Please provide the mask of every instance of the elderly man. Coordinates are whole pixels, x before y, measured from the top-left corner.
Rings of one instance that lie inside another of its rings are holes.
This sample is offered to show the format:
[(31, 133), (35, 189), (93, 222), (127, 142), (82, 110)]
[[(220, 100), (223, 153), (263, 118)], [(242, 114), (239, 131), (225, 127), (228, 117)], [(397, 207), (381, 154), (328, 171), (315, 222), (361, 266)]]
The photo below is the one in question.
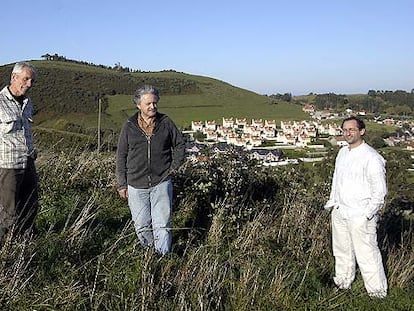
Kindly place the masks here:
[(119, 138), (116, 163), (119, 195), (123, 198), (127, 198), (139, 241), (145, 248), (154, 245), (157, 253), (164, 255), (171, 251), (171, 238), (170, 221), (172, 209), (172, 197), (173, 193), (171, 175), (181, 164), (184, 158), (185, 145), (181, 133), (170, 118), (166, 115), (158, 112), (159, 91), (151, 85), (145, 85), (136, 91), (133, 101), (139, 111), (124, 124)]
[(16, 224), (16, 232), (23, 233), (32, 228), (33, 223), (38, 209), (38, 181), (34, 163), (36, 156), (36, 151), (33, 145), (32, 132), (31, 125), (33, 121), (33, 106), (30, 98), (25, 95), (33, 85), (36, 78), (36, 72), (34, 68), (31, 64), (24, 62), (20, 62), (15, 64), (11, 74), (10, 85), (3, 88), (0, 92), (0, 240), (4, 239), (5, 235), (9, 230), (13, 224)]

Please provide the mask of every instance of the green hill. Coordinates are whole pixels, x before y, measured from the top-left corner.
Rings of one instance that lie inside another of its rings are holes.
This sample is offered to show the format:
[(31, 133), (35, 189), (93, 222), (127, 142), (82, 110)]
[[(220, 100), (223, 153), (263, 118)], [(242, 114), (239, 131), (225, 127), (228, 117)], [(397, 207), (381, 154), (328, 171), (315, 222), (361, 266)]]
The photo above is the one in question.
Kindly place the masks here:
[[(135, 89), (144, 84), (152, 84), (160, 89), (161, 98), (159, 110), (170, 115), (181, 128), (188, 128), (193, 120), (214, 120), (221, 121), (222, 117), (274, 119), (278, 121), (285, 119), (300, 119), (308, 117), (302, 111), (300, 105), (280, 101), (239, 88), (213, 78), (193, 75), (170, 70), (158, 72), (124, 72), (92, 65), (58, 61), (30, 61), (38, 69), (38, 80), (30, 93), (35, 105), (36, 114), (35, 121), (37, 126), (67, 130), (81, 128), (96, 128), (98, 116), (98, 98), (102, 99), (102, 110), (101, 119), (102, 128), (118, 131), (127, 116), (135, 113), (135, 107), (131, 100)], [(2, 86), (8, 83), (12, 64), (0, 66), (0, 82)]]

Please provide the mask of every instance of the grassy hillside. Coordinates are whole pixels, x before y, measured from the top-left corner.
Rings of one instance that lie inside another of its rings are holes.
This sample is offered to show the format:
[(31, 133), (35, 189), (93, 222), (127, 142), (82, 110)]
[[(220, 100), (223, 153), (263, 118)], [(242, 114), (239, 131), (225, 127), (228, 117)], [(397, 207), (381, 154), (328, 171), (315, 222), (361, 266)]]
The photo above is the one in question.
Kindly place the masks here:
[[(188, 127), (192, 120), (215, 120), (220, 121), (223, 116), (275, 119), (277, 120), (305, 118), (300, 105), (290, 104), (280, 101), (276, 105), (274, 99), (235, 87), (225, 82), (210, 78), (172, 71), (152, 72), (138, 72), (128, 73), (94, 66), (65, 62), (41, 61), (32, 61), (39, 73), (38, 81), (30, 94), (35, 103), (36, 113), (36, 125), (64, 130), (64, 126), (70, 123), (78, 124), (85, 128), (97, 127), (98, 98), (103, 98), (102, 105), (102, 127), (116, 130), (120, 128), (127, 115), (135, 113), (135, 108), (131, 101), (132, 95), (136, 88), (144, 84), (152, 84), (160, 89), (161, 96), (160, 111), (168, 114), (182, 127)], [(2, 86), (8, 83), (12, 64), (0, 66), (0, 82)]]
[[(86, 101), (102, 90), (98, 86), (119, 79), (120, 86), (105, 102), (104, 126), (117, 129), (127, 116), (135, 111), (130, 99), (136, 82), (154, 81), (159, 83), (162, 94), (160, 110), (168, 113), (182, 125), (193, 119), (218, 119), (223, 115), (252, 118), (257, 117), (280, 119), (302, 118), (301, 106), (282, 102), (273, 103), (266, 97), (243, 90), (213, 79), (171, 72), (125, 74), (106, 69), (70, 64), (34, 62), (45, 77), (33, 90), (45, 88), (45, 94), (58, 94), (70, 112), (53, 110), (54, 97), (49, 97), (38, 107), (36, 135), (47, 134), (48, 139), (41, 149), (36, 163), (40, 185), (40, 208), (33, 235), (15, 235), (12, 229), (0, 251), (0, 310), (303, 310), (412, 310), (414, 283), (414, 230), (412, 214), (407, 213), (413, 205), (414, 184), (409, 182), (406, 172), (409, 155), (390, 150), (386, 153), (388, 194), (386, 205), (378, 226), (378, 238), (389, 283), (389, 296), (383, 300), (369, 299), (360, 272), (350, 290), (338, 292), (333, 283), (334, 260), (331, 249), (329, 213), (322, 208), (328, 198), (334, 165), (333, 154), (321, 163), (270, 168), (260, 167), (243, 152), (231, 151), (199, 166), (187, 161), (174, 176), (174, 206), (172, 219), (173, 249), (171, 255), (159, 257), (151, 250), (144, 250), (138, 244), (127, 203), (119, 198), (116, 191), (114, 152), (89, 152), (82, 142), (90, 140), (97, 125), (96, 102), (79, 110), (70, 96), (75, 94)], [(50, 142), (64, 141), (71, 148), (69, 152), (60, 150)], [(84, 91), (84, 84), (70, 81), (71, 76), (78, 76), (91, 90), (91, 97)], [(130, 91), (120, 92), (129, 80), (133, 81)], [(67, 130), (79, 131), (62, 139)], [(62, 80), (56, 84), (50, 79), (51, 75)], [(33, 91), (33, 98), (40, 95)]]
[(0, 310), (241, 310), (411, 310), (414, 303), (414, 259), (413, 218), (404, 214), (402, 202), (408, 207), (413, 203), (413, 184), (407, 183), (404, 166), (399, 155), (387, 153), (389, 193), (385, 210), (379, 221), (378, 237), (389, 282), (389, 296), (384, 300), (371, 299), (367, 296), (359, 270), (350, 290), (338, 291), (333, 284), (334, 260), (331, 248), (331, 234), (329, 213), (322, 208), (329, 195), (334, 158), (311, 166), (298, 165), (272, 168), (260, 168), (252, 161), (247, 161), (243, 152), (229, 152), (199, 166), (186, 161), (174, 178), (174, 203), (172, 223), (173, 247), (171, 255), (159, 257), (151, 250), (144, 250), (138, 244), (127, 203), (119, 198), (114, 188), (115, 180), (114, 154), (82, 151), (77, 153), (75, 143), (71, 152), (41, 152), (37, 162), (41, 194), (41, 209), (36, 220), (36, 229), (33, 236), (11, 236), (0, 250)]
[[(289, 103), (272, 104), (269, 99), (251, 92), (245, 91), (232, 87), (223, 87), (216, 93), (208, 93), (185, 95), (177, 95), (163, 96), (160, 101), (159, 110), (171, 116), (179, 126), (184, 127), (190, 126), (192, 120), (214, 120), (221, 122), (223, 116), (225, 117), (246, 118), (250, 121), (251, 118), (275, 119), (279, 121), (289, 119), (297, 119), (308, 118), (308, 116), (302, 112), (300, 105), (288, 104)], [(131, 115), (136, 111), (129, 95), (118, 95), (109, 98), (109, 106), (107, 110), (107, 114), (104, 118), (105, 122), (124, 120), (126, 115)]]

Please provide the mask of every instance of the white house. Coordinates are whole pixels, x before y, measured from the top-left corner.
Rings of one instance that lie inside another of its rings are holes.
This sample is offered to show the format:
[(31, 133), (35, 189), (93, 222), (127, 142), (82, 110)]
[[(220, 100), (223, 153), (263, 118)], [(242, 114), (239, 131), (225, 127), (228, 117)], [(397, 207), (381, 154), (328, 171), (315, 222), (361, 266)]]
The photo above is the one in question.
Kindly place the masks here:
[(263, 127), (263, 120), (261, 119), (252, 119), (251, 122), (251, 126), (254, 127)]
[(246, 118), (236, 118), (235, 122), (235, 126), (238, 127), (243, 127), (247, 126), (247, 122)]
[(227, 118), (223, 117), (223, 122), (222, 120), (223, 124), (222, 123), (223, 127), (228, 128), (233, 128), (234, 126), (234, 122), (233, 118)]
[(203, 122), (199, 121), (192, 121), (191, 124), (191, 129), (194, 131), (202, 131), (203, 129)]
[(277, 125), (276, 127), (276, 121), (274, 120), (265, 120), (264, 122), (264, 126), (266, 127), (270, 127), (274, 129), (276, 129)]
[(210, 130), (215, 131), (217, 126), (216, 121), (212, 120), (214, 121), (205, 121), (205, 128), (206, 130)]
[(217, 141), (218, 137), (217, 132), (212, 130), (208, 130), (204, 133), (206, 134), (206, 139), (209, 140)]
[(266, 139), (267, 138), (271, 139), (275, 138), (276, 134), (275, 128), (269, 126), (265, 126), (262, 130), (261, 136)]

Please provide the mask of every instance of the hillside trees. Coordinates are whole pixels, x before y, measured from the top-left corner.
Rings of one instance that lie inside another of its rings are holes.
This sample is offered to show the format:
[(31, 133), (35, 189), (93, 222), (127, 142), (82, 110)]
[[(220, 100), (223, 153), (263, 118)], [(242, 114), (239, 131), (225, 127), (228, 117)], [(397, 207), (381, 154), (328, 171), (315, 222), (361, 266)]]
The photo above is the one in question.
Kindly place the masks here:
[(389, 133), (384, 129), (377, 130), (371, 129), (371, 130), (367, 132), (364, 136), (364, 140), (370, 145), (376, 149), (378, 149), (382, 148), (386, 146), (384, 139), (388, 137)]
[(414, 94), (399, 90), (393, 91), (381, 91), (369, 90), (366, 97), (349, 97), (345, 95), (339, 95), (332, 93), (316, 95), (314, 102), (315, 105), (318, 110), (329, 109), (341, 110), (348, 108), (355, 110), (364, 110), (370, 113), (386, 113), (396, 115), (412, 115), (414, 111)]
[(391, 91), (378, 91), (370, 90), (368, 93), (369, 97), (374, 98), (379, 98), (390, 105), (389, 106), (386, 112), (401, 115), (408, 115), (414, 113), (414, 93), (409, 93), (405, 91), (401, 90)]
[(407, 168), (411, 166), (410, 153), (403, 151), (394, 150), (384, 155), (387, 161), (386, 167), (387, 173), (387, 187), (388, 191), (385, 208), (383, 212), (380, 230), (379, 232), (380, 240), (387, 241), (392, 247), (396, 248), (400, 247), (403, 248), (407, 247), (405, 243), (407, 238), (405, 230), (413, 225), (405, 215), (405, 213), (414, 213), (414, 184), (410, 181), (409, 174), (407, 174)]
[(387, 199), (389, 203), (389, 208), (394, 211), (398, 211), (411, 208), (413, 211), (414, 203), (414, 184), (410, 182), (409, 177), (406, 171), (407, 168), (411, 167), (411, 160), (409, 152), (396, 150), (392, 150), (385, 155), (387, 162), (387, 172), (388, 194)]
[(345, 95), (337, 95), (333, 93), (330, 93), (326, 94), (321, 94), (316, 96), (315, 101), (315, 105), (318, 110), (331, 109), (341, 109), (345, 107), (348, 103), (348, 101)]
[(270, 98), (282, 100), (287, 102), (291, 102), (292, 100), (292, 95), (291, 93), (287, 93), (281, 94), (277, 93), (279, 94), (275, 94), (269, 95)]
[(386, 109), (386, 113), (392, 115), (398, 115), (407, 116), (411, 114), (412, 113), (412, 109), (407, 105), (396, 105), (394, 106), (390, 106)]

